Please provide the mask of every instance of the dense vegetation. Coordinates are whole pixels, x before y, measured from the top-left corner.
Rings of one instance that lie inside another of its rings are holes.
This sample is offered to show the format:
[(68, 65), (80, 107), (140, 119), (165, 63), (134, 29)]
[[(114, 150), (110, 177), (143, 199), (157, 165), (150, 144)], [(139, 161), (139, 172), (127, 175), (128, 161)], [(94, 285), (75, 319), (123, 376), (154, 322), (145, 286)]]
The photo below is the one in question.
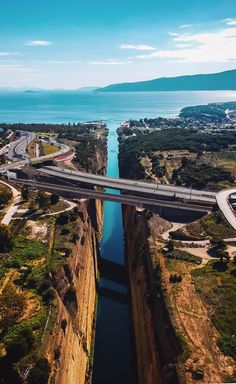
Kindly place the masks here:
[(180, 113), (180, 117), (203, 120), (210, 121), (217, 121), (221, 122), (226, 120), (226, 116), (225, 111), (227, 109), (236, 109), (236, 102), (228, 102), (226, 103), (211, 103), (213, 104), (195, 106), (183, 108)]
[[(138, 179), (144, 177), (144, 171), (140, 164), (140, 160), (143, 156), (147, 156), (151, 159), (153, 167), (153, 171), (159, 178), (165, 173), (165, 167), (161, 166), (158, 157), (155, 152), (175, 150), (185, 150), (198, 155), (198, 158), (204, 151), (215, 152), (223, 150), (228, 148), (229, 143), (236, 145), (236, 137), (234, 133), (230, 131), (222, 133), (209, 133), (197, 132), (193, 129), (172, 128), (172, 129), (155, 130), (145, 134), (141, 132), (133, 136), (124, 139), (120, 135), (120, 151), (119, 155), (120, 167), (122, 177)], [(220, 181), (227, 181), (232, 183), (233, 179), (230, 173), (222, 169), (203, 164), (196, 163), (189, 161), (182, 165), (175, 176), (175, 180), (179, 179), (179, 183), (194, 186), (200, 188), (210, 183), (216, 183)]]
[(96, 169), (94, 169), (94, 158), (96, 157), (96, 153), (99, 149), (106, 152), (106, 144), (103, 139), (102, 141), (100, 138), (96, 138), (95, 135), (91, 134), (81, 134), (77, 139), (78, 143), (75, 148), (76, 150), (76, 160), (77, 164), (87, 171), (91, 170), (96, 173)]
[(191, 187), (201, 189), (211, 187), (211, 189), (215, 189), (216, 184), (222, 181), (232, 183), (234, 182), (234, 178), (232, 177), (231, 173), (221, 168), (213, 167), (211, 165), (198, 163), (194, 161), (187, 160), (184, 165), (182, 165), (179, 169), (175, 171), (173, 181), (180, 185), (184, 185), (188, 187), (193, 186)]
[(213, 134), (205, 132), (197, 132), (193, 129), (183, 129), (166, 129), (159, 131), (154, 131), (144, 135), (140, 132), (140, 135), (131, 137), (123, 141), (120, 141), (123, 153), (129, 148), (129, 150), (138, 152), (140, 155), (144, 152), (146, 153), (158, 151), (177, 150), (188, 150), (196, 153), (200, 151), (219, 151), (227, 148), (229, 144), (236, 145), (236, 137), (234, 133), (235, 132), (227, 131), (222, 134), (218, 133)]
[(101, 124), (93, 122), (89, 123), (76, 123), (70, 124), (72, 123), (64, 124), (59, 124), (37, 123), (26, 123), (28, 124), (23, 123), (7, 124), (8, 123), (1, 124), (1, 127), (5, 130), (21, 130), (37, 132), (53, 132), (63, 135), (61, 136), (69, 134), (72, 135), (80, 133), (89, 133), (93, 130), (96, 130), (98, 126), (104, 126)]
[(12, 197), (12, 193), (10, 189), (6, 186), (2, 184), (0, 184), (0, 206), (3, 205), (5, 205)]

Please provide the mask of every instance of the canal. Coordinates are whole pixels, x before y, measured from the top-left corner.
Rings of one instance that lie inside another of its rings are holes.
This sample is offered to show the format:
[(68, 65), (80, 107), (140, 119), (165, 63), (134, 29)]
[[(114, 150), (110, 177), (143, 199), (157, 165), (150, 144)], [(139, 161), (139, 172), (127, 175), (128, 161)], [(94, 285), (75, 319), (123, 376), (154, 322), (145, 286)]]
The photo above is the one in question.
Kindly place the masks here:
[[(116, 203), (109, 202), (105, 202), (104, 207), (104, 223), (102, 239), (100, 245), (101, 257), (104, 265), (108, 260), (113, 267), (114, 278), (101, 277), (99, 284), (99, 292), (95, 343), (93, 377), (93, 384), (129, 384), (133, 382), (132, 367), (132, 350), (131, 343), (130, 314), (127, 293), (127, 283), (121, 283), (116, 277), (115, 269), (120, 270), (125, 266), (124, 247), (124, 237), (121, 205)], [(108, 124), (109, 131), (108, 142), (108, 159), (107, 176), (119, 177), (118, 156), (118, 143), (116, 130), (120, 124), (113, 122)]]

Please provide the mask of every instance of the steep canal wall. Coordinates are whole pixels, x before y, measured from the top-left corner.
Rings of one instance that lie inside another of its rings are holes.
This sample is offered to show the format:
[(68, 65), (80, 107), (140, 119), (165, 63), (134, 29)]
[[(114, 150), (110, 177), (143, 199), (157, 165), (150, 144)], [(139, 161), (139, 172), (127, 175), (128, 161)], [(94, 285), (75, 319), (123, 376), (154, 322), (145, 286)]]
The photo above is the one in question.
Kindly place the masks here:
[[(99, 245), (102, 234), (103, 222), (103, 203), (100, 201), (89, 200), (87, 201), (81, 201), (78, 206), (78, 218), (74, 223), (73, 230), (76, 235), (73, 247), (69, 257), (66, 258), (65, 263), (52, 273), (52, 278), (53, 286), (57, 294), (57, 298), (56, 311), (53, 310), (49, 320), (48, 328), (51, 329), (50, 334), (45, 336), (46, 347), (45, 352), (51, 367), (51, 377), (56, 384), (86, 384), (91, 383), (95, 334), (97, 301), (97, 292), (99, 276), (98, 268), (99, 250)], [(107, 160), (105, 150), (104, 153), (97, 153), (94, 162), (94, 168), (99, 173), (105, 173)], [(54, 325), (50, 328), (50, 323), (53, 316)]]
[[(129, 277), (131, 301), (133, 330), (134, 334), (137, 366), (138, 380), (138, 384), (176, 384), (180, 381), (177, 376), (175, 365), (176, 358), (183, 350), (172, 326), (164, 298), (163, 289), (161, 282), (161, 272), (157, 261), (153, 259), (153, 245), (156, 243), (151, 234), (150, 227), (150, 213), (146, 211), (140, 212), (133, 207), (123, 206), (123, 214), (125, 237), (125, 245), (126, 255)], [(155, 214), (155, 226), (156, 232), (165, 230), (165, 226), (169, 224)]]

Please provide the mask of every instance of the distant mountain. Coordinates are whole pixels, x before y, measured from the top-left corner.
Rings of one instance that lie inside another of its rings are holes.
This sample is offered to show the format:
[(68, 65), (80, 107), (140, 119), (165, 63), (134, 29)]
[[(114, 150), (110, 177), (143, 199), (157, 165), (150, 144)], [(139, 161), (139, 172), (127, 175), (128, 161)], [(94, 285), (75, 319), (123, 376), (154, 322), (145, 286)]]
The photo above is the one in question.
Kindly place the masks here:
[(169, 91), (187, 91), (222, 90), (236, 90), (236, 69), (218, 73), (210, 74), (205, 74), (193, 75), (174, 77), (165, 77), (152, 80), (139, 82), (114, 84), (101, 88), (96, 89), (99, 92), (140, 92)]
[(88, 92), (92, 91), (97, 90), (98, 86), (91, 86), (87, 87), (83, 87), (76, 89), (79, 91)]

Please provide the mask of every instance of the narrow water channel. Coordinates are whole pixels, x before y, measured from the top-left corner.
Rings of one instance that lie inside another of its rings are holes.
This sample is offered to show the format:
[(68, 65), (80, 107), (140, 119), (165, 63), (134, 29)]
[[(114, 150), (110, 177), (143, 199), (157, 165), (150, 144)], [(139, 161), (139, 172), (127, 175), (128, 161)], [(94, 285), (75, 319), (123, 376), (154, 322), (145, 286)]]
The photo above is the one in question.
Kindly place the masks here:
[[(100, 287), (100, 292), (98, 300), (98, 305), (95, 346), (93, 376), (93, 384), (129, 384), (133, 382), (132, 373), (132, 356), (130, 325), (130, 316), (128, 303), (122, 300), (122, 296), (127, 297), (127, 285), (116, 281), (116, 276), (114, 272), (114, 279), (101, 277), (99, 285)], [(104, 209), (104, 224), (103, 235), (100, 246), (101, 252), (101, 258), (113, 263), (114, 268), (125, 265), (123, 227), (121, 205), (116, 203), (109, 202), (105, 202)], [(115, 177), (119, 177), (118, 159), (118, 143), (116, 130), (119, 124), (113, 123), (108, 124), (109, 131), (108, 142), (108, 164), (107, 175)]]

